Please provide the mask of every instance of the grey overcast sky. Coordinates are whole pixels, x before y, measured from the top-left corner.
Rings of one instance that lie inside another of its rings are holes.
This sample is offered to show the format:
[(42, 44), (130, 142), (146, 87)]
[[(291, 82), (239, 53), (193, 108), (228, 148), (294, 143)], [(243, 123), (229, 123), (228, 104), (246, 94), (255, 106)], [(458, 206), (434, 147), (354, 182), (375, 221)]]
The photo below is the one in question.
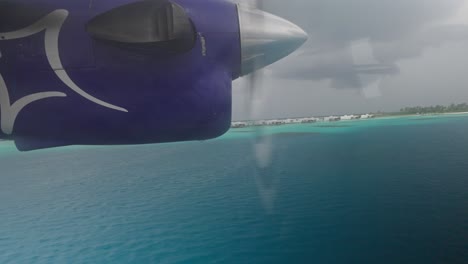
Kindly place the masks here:
[[(264, 0), (264, 10), (290, 20), (303, 28), (310, 36), (308, 42), (299, 50), (287, 58), (263, 70), (262, 96), (256, 100), (256, 118), (296, 117), (397, 110), (406, 106), (445, 104), (468, 102), (468, 0), (268, 0)], [(247, 94), (246, 79), (240, 79), (234, 82), (234, 120), (249, 119), (248, 106), (250, 99)], [(247, 5), (249, 0), (236, 0)]]

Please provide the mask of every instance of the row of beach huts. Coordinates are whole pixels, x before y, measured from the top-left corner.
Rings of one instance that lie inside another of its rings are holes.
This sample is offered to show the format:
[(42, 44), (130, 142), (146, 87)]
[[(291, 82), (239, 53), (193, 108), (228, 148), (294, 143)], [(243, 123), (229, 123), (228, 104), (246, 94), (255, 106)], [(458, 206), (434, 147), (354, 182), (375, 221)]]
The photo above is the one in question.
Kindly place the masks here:
[(362, 115), (347, 115), (339, 116), (317, 117), (296, 118), (280, 119), (263, 120), (253, 121), (238, 121), (232, 122), (231, 128), (240, 128), (252, 126), (275, 126), (291, 124), (302, 124), (322, 122), (333, 122), (349, 120), (370, 119), (375, 117), (371, 114), (364, 114)]

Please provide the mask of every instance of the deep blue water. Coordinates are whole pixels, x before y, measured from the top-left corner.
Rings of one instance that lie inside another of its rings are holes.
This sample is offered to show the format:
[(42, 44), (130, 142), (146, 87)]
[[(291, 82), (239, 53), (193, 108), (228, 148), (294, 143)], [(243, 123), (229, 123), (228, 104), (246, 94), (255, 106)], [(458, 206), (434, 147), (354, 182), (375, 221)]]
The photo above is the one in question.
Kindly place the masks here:
[[(271, 128), (273, 144), (273, 163), (268, 169), (256, 169), (252, 151), (250, 133), (237, 130), (216, 141), (125, 147), (75, 147), (25, 153), (16, 152), (10, 143), (0, 143), (0, 263), (468, 263), (468, 116), (427, 118), (423, 120), (408, 118), (337, 123), (332, 126), (306, 125)], [(259, 181), (268, 188), (260, 188)]]

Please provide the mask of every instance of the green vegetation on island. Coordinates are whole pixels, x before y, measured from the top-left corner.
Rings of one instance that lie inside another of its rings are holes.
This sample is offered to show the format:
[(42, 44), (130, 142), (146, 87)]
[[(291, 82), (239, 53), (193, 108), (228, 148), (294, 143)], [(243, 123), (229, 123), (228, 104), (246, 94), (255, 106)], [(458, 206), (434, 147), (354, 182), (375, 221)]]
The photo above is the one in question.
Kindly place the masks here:
[(452, 104), (448, 106), (437, 105), (435, 106), (426, 106), (406, 107), (401, 109), (397, 112), (381, 112), (373, 113), (376, 117), (383, 116), (392, 116), (415, 115), (421, 115), (436, 114), (457, 113), (461, 113), (468, 112), (468, 103), (462, 103), (460, 104)]
[(415, 107), (407, 107), (400, 110), (400, 114), (425, 114), (446, 113), (467, 112), (468, 112), (468, 105), (467, 103), (464, 103), (460, 104), (452, 104), (449, 106), (435, 105), (437, 106), (421, 107), (419, 106)]

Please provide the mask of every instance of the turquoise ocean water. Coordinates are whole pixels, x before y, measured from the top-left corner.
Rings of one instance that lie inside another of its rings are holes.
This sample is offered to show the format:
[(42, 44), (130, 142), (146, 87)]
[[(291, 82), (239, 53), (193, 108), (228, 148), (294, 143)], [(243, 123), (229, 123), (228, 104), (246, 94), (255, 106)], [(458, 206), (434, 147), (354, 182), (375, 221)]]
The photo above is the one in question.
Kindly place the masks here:
[(0, 142), (0, 263), (468, 263), (468, 115), (391, 118), (360, 121), (271, 127), (264, 130), (272, 139), (272, 166), (260, 170), (256, 168), (252, 150), (253, 134), (249, 129), (233, 130), (223, 137), (214, 141), (139, 146), (97, 147), (70, 147), (24, 153), (17, 152), (11, 142)]

